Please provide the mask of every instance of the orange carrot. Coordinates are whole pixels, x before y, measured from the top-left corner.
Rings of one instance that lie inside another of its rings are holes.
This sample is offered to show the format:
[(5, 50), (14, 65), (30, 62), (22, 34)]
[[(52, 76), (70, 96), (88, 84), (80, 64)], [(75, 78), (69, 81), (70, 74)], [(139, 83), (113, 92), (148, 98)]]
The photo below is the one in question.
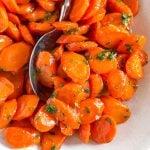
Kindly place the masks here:
[(30, 0), (16, 0), (17, 4), (25, 4), (30, 2)]
[(100, 119), (100, 120), (97, 121), (92, 124), (91, 129), (91, 135), (93, 140), (98, 143), (107, 143), (112, 141), (116, 133), (116, 124), (114, 120), (114, 119), (107, 115), (103, 115)]
[(89, 143), (89, 139), (91, 134), (90, 130), (91, 128), (90, 124), (84, 124), (80, 126), (79, 131), (79, 138), (86, 144), (88, 144)]
[(66, 125), (67, 124), (60, 123), (60, 125), (61, 133), (67, 136), (72, 136), (74, 132), (75, 131)]
[(58, 76), (54, 77), (53, 76), (54, 88), (55, 90), (64, 86), (66, 83), (64, 79)]
[(12, 100), (7, 101), (3, 104), (0, 106), (0, 120), (1, 124), (0, 122), (0, 128), (4, 128), (5, 127), (9, 124), (13, 117), (15, 113), (17, 108), (17, 104), (16, 99), (12, 99)]
[(81, 83), (86, 82), (84, 81), (88, 80), (90, 73), (90, 69), (89, 65), (87, 61), (82, 55), (72, 52), (64, 52), (61, 59), (61, 64), (64, 71), (74, 82)]
[(64, 51), (64, 47), (65, 46), (61, 45), (57, 47), (50, 53), (52, 53), (56, 61), (59, 61), (60, 60), (62, 55)]
[(91, 99), (93, 98), (89, 99), (87, 99), (81, 102), (79, 106), (79, 110), (81, 122), (83, 124), (88, 124), (93, 122), (99, 119), (103, 111), (104, 107), (104, 106), (100, 99), (96, 98)]
[(38, 104), (39, 100), (39, 98), (37, 96), (33, 95), (23, 95), (17, 99), (17, 110), (13, 118), (13, 120), (21, 120), (31, 116), (36, 108)]
[(18, 16), (12, 13), (8, 13), (8, 17), (9, 21), (13, 22), (12, 23), (17, 25), (18, 26), (19, 26), (21, 22)]

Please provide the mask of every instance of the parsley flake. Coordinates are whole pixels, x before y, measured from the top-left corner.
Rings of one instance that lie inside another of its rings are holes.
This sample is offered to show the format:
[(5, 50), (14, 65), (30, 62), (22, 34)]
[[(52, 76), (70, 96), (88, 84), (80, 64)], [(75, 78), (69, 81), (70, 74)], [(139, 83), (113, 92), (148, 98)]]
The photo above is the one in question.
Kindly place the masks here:
[(67, 31), (64, 31), (64, 34), (75, 34), (73, 33), (78, 32), (78, 29), (76, 28), (74, 28)]
[(51, 98), (55, 98), (56, 97), (56, 93), (54, 92), (53, 92), (50, 97)]
[(85, 93), (90, 93), (90, 89), (87, 88), (85, 89), (84, 90)]
[(90, 113), (90, 109), (87, 107), (85, 107), (86, 114), (87, 112), (89, 114)]
[(133, 49), (131, 44), (125, 44), (126, 48), (128, 52), (132, 53)]
[(113, 60), (115, 57), (116, 59), (117, 53), (115, 52), (111, 52), (111, 53), (108, 57), (109, 60)]
[(54, 106), (50, 104), (46, 106), (45, 109), (47, 111), (52, 114), (55, 114), (57, 112), (57, 108)]
[(130, 20), (130, 16), (127, 14), (123, 13), (122, 15), (122, 19), (121, 17), (122, 21), (121, 19), (122, 24), (126, 26), (127, 27), (128, 27)]
[(88, 65), (88, 61), (84, 59), (83, 62), (87, 65)]
[(52, 146), (50, 150), (56, 150), (56, 146)]

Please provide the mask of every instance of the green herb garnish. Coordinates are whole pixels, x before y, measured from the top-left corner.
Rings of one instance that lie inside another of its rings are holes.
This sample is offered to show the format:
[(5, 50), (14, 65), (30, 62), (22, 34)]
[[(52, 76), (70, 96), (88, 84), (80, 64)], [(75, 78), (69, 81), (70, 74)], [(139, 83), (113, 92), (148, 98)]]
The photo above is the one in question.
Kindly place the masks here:
[(85, 93), (90, 93), (90, 89), (87, 88), (85, 89), (84, 90)]
[(116, 52), (111, 52), (111, 54), (109, 54), (108, 59), (110, 60), (114, 60), (112, 59), (116, 58), (117, 54)]
[(50, 97), (51, 98), (56, 98), (56, 94), (57, 93), (53, 92)]
[(125, 44), (126, 48), (128, 52), (132, 53), (133, 49), (131, 44)]
[(62, 87), (65, 85), (63, 84), (58, 85), (61, 87)]
[(56, 146), (52, 146), (50, 150), (56, 150)]
[(57, 112), (57, 108), (54, 106), (50, 104), (48, 104), (45, 108), (45, 110), (52, 114), (55, 114)]
[(87, 65), (88, 65), (88, 61), (85, 59), (82, 61)]
[(90, 113), (90, 109), (87, 107), (85, 107), (86, 114), (87, 112), (89, 114)]
[(90, 56), (86, 56), (86, 60), (91, 60), (92, 58), (92, 56), (88, 55)]
[(130, 17), (128, 14), (123, 13), (122, 15), (122, 19), (121, 17), (122, 21), (121, 19), (122, 24), (126, 26), (126, 28), (129, 24), (130, 20), (131, 15)]
[(111, 125), (112, 125), (112, 123), (111, 119), (107, 117), (105, 120), (106, 121)]
[(64, 34), (75, 34), (73, 33), (78, 32), (78, 29), (76, 28), (74, 28), (67, 31), (64, 31)]
[(41, 69), (40, 68), (36, 68), (36, 73), (39, 74), (41, 73)]

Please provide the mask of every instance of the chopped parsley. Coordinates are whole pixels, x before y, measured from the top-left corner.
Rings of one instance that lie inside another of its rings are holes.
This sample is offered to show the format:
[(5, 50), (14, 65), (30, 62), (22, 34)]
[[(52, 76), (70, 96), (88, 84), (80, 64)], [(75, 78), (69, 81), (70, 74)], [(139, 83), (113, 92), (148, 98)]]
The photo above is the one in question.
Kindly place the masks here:
[(105, 117), (105, 121), (107, 121), (111, 126), (112, 124), (112, 123), (111, 119), (107, 117), (106, 119)]
[(90, 89), (87, 88), (85, 89), (84, 90), (85, 93), (90, 93)]
[(36, 121), (40, 119), (40, 116), (38, 115), (36, 115), (34, 119)]
[(84, 59), (83, 62), (87, 65), (88, 65), (88, 61)]
[(108, 58), (109, 60), (113, 60), (115, 57), (116, 59), (117, 53), (113, 51), (114, 52), (111, 52), (108, 56)]
[(78, 32), (78, 29), (76, 28), (74, 28), (67, 31), (64, 31), (64, 34), (75, 34), (73, 33)]
[(61, 87), (62, 87), (65, 85), (63, 84), (58, 85)]
[(56, 98), (56, 94), (57, 93), (53, 92), (50, 97), (51, 98)]
[(130, 16), (127, 14), (123, 13), (122, 16), (121, 20), (122, 24), (126, 26), (127, 27), (128, 27), (130, 20)]
[(56, 146), (52, 146), (50, 150), (56, 150)]
[(86, 56), (86, 60), (91, 60), (92, 58), (92, 56), (88, 55), (90, 56)]
[(46, 20), (50, 20), (53, 14), (54, 13), (52, 13), (48, 11), (46, 11), (45, 21)]
[(126, 48), (128, 52), (132, 53), (133, 49), (131, 44), (125, 44)]
[(87, 107), (85, 107), (86, 114), (87, 112), (89, 114), (90, 113), (90, 109)]
[(57, 112), (57, 108), (54, 106), (50, 104), (46, 106), (45, 109), (47, 111), (52, 114), (55, 114)]
[(41, 73), (41, 69), (37, 67), (36, 69), (36, 73), (39, 74)]
[(99, 54), (95, 57), (100, 60), (104, 60), (105, 58), (105, 54), (103, 53)]

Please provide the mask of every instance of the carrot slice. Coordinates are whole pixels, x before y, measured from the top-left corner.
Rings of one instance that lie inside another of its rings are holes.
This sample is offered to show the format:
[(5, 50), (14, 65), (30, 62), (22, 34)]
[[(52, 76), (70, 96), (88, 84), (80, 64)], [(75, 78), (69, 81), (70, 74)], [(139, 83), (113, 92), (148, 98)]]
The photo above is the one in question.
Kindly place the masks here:
[(97, 13), (101, 6), (101, 0), (90, 0), (90, 4), (84, 15), (82, 19), (88, 19), (93, 16)]
[(73, 42), (79, 42), (87, 40), (88, 39), (84, 36), (78, 35), (61, 35), (56, 42), (60, 44), (65, 44)]
[(3, 104), (0, 106), (0, 120), (1, 124), (0, 122), (0, 128), (4, 128), (5, 127), (9, 124), (13, 117), (15, 113), (17, 108), (17, 104), (16, 99), (12, 99), (12, 100), (7, 101)]
[(53, 1), (41, 0), (37, 0), (38, 4), (44, 9), (47, 11), (53, 12), (55, 9), (55, 3)]
[(137, 0), (122, 0), (131, 10), (134, 16), (138, 13), (139, 9), (139, 1)]
[(42, 150), (58, 150), (62, 147), (61, 146), (64, 142), (66, 138), (66, 136), (61, 133), (60, 129), (56, 128), (51, 131), (49, 132), (51, 133), (44, 133), (42, 137), (41, 146), (42, 144)]
[(91, 99), (93, 98), (89, 99), (87, 99), (83, 101), (79, 104), (79, 109), (80, 117), (82, 124), (88, 124), (93, 122), (99, 119), (102, 113), (104, 108), (104, 104), (102, 103), (100, 99), (96, 98)]
[(43, 132), (47, 132), (51, 130), (56, 124), (56, 122), (53, 116), (51, 116), (53, 115), (49, 113), (50, 110), (50, 113), (52, 108), (48, 105), (47, 106), (45, 105), (41, 107), (37, 112), (37, 113), (30, 118), (31, 123), (38, 131)]
[(5, 8), (2, 3), (1, 1), (0, 4), (0, 33), (4, 32), (8, 27), (8, 21), (9, 23), (8, 19), (8, 16)]
[(93, 140), (98, 143), (107, 143), (112, 141), (115, 136), (117, 128), (116, 130), (116, 124), (114, 120), (114, 119), (107, 115), (103, 115), (100, 119), (100, 120), (97, 121), (92, 124), (91, 129), (91, 135)]
[(78, 28), (78, 25), (79, 24), (68, 21), (62, 21), (60, 22), (55, 22), (54, 21), (53, 26), (59, 30), (65, 31), (69, 31), (69, 30)]
[(43, 23), (37, 22), (29, 22), (28, 26), (30, 30), (33, 34), (37, 34), (41, 35), (42, 33), (42, 35), (52, 30), (53, 28), (54, 27), (47, 22), (41, 22)]
[(55, 90), (62, 87), (66, 84), (66, 81), (62, 78), (58, 76), (54, 77), (53, 76), (54, 88)]
[(13, 43), (12, 39), (5, 35), (0, 35), (0, 51)]
[(97, 74), (91, 74), (89, 79), (90, 85), (90, 98), (93, 98), (98, 97), (101, 92), (103, 88), (103, 82), (101, 76)]
[[(116, 57), (115, 53), (113, 53), (109, 51), (106, 50), (106, 51), (99, 47), (95, 48), (94, 48), (90, 50), (89, 51), (89, 64), (91, 69), (94, 73), (101, 74), (105, 74), (117, 69), (117, 59), (115, 57)], [(113, 57), (111, 57), (112, 55)]]
[(90, 5), (89, 0), (74, 0), (73, 6), (70, 14), (70, 20), (73, 22), (78, 22), (83, 16)]
[(125, 71), (125, 66), (126, 62), (129, 57), (129, 55), (127, 54), (118, 54), (117, 58), (118, 64), (118, 69)]
[(67, 104), (69, 104), (71, 106), (75, 106), (75, 104), (77, 104), (81, 101), (87, 98), (86, 95), (86, 91), (87, 93), (89, 89), (88, 89), (85, 88), (84, 90), (83, 86), (72, 82), (65, 84), (64, 86), (56, 90), (56, 97)]
[[(3, 49), (3, 50), (0, 55), (0, 64), (1, 68), (5, 71), (9, 71), (16, 72), (20, 69), (28, 62), (32, 48), (31, 46), (24, 42), (19, 42), (14, 44), (13, 44)], [(13, 52), (12, 50), (13, 48)]]
[(17, 4), (25, 4), (30, 2), (30, 0), (16, 0)]
[(120, 27), (118, 27), (114, 25), (110, 24), (111, 25), (105, 26), (100, 28), (100, 30), (98, 30), (96, 37), (97, 42), (101, 45), (106, 48), (116, 48), (119, 43), (126, 38), (127, 38), (128, 34), (129, 33), (121, 32), (119, 28)]
[(61, 58), (64, 51), (64, 47), (65, 46), (61, 45), (57, 47), (53, 50), (52, 50), (51, 54), (52, 53), (56, 61), (59, 61)]
[(20, 5), (20, 9), (18, 13), (21, 15), (25, 16), (26, 15), (32, 13), (35, 9), (36, 8), (34, 3), (28, 3), (26, 4)]
[(0, 71), (2, 72), (0, 72), (0, 76), (6, 77), (14, 86), (14, 91), (8, 98), (8, 99), (12, 99), (17, 98), (23, 93), (24, 77), (24, 71), (23, 70), (19, 70), (17, 73), (13, 74), (9, 72)]
[(109, 93), (115, 98), (120, 98), (122, 96), (125, 89), (126, 82), (127, 78), (126, 74), (122, 71), (120, 70), (117, 70), (110, 72), (107, 78), (107, 82)]
[(17, 4), (16, 0), (2, 0), (2, 1), (10, 12), (17, 13), (19, 12), (19, 6)]
[(90, 124), (84, 124), (80, 126), (79, 131), (79, 137), (81, 140), (82, 141), (86, 144), (90, 143), (89, 142), (90, 137), (91, 133), (91, 131), (90, 133), (91, 128)]
[(22, 148), (30, 146), (35, 144), (39, 144), (40, 142), (40, 136), (39, 131), (38, 133), (35, 129), (29, 128), (13, 127), (8, 127), (4, 132), (4, 137), (7, 143), (11, 146), (15, 148)]
[(21, 40), (21, 35), (19, 30), (16, 26), (16, 25), (9, 21), (9, 23), (8, 27), (6, 31), (7, 35), (14, 39), (14, 40), (19, 41)]
[(22, 37), (23, 37), (24, 41), (32, 45), (36, 44), (35, 43), (35, 41), (31, 33), (27, 27), (28, 26), (22, 25), (20, 23), (19, 28), (20, 32)]
[(61, 133), (67, 136), (72, 136), (74, 132), (74, 130), (66, 125), (67, 124), (60, 123), (60, 125)]
[(0, 77), (0, 104), (4, 102), (8, 97), (9, 96), (14, 92), (14, 86), (8, 79), (4, 77)]
[(56, 74), (56, 66), (57, 68), (56, 64), (57, 65), (55, 60), (51, 53), (50, 53), (46, 51), (41, 51), (43, 52), (40, 52), (37, 58), (36, 65), (37, 74), (39, 79), (42, 84), (48, 87), (52, 87), (53, 83), (53, 76), (57, 75)]
[(105, 97), (101, 97), (102, 101), (104, 104), (104, 109), (103, 114), (111, 116), (116, 122), (118, 124), (126, 122), (130, 117), (131, 113), (128, 107), (129, 106), (124, 105), (124, 104), (117, 100), (112, 97), (108, 96), (103, 96)]
[(78, 52), (88, 50), (96, 47), (99, 45), (97, 43), (90, 41), (84, 41), (82, 42), (75, 42), (67, 44), (66, 46), (69, 51)]
[(17, 99), (17, 110), (13, 118), (13, 120), (21, 120), (31, 116), (36, 108), (38, 104), (39, 100), (39, 98), (37, 96), (33, 95), (23, 95)]
[(137, 80), (142, 78), (144, 75), (143, 68), (142, 70), (142, 65), (140, 60), (139, 55), (138, 55), (135, 53), (133, 53), (129, 58), (126, 63), (126, 71), (128, 76), (132, 78)]
[(74, 82), (81, 83), (86, 82), (84, 81), (88, 80), (90, 73), (90, 69), (89, 65), (87, 61), (84, 57), (84, 56), (81, 55), (73, 52), (64, 52), (61, 59), (61, 64), (64, 71)]
[(18, 27), (21, 23), (21, 22), (18, 16), (12, 13), (8, 13), (8, 17), (9, 21), (13, 22), (12, 23), (17, 25)]
[(49, 106), (53, 108), (54, 114), (57, 120), (65, 124), (69, 127), (73, 129), (78, 129), (80, 125), (80, 120), (78, 115), (75, 111), (74, 109), (73, 109), (63, 102), (57, 99), (49, 99), (47, 103), (49, 104)]

